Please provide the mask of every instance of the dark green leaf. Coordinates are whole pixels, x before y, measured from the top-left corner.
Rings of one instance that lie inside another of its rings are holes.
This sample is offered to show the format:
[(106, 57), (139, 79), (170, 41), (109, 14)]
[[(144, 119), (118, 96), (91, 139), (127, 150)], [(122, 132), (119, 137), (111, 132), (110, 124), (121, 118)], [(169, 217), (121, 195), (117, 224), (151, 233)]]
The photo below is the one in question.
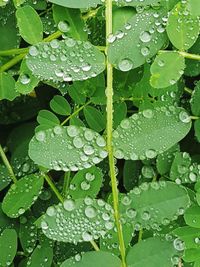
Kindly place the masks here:
[(90, 128), (98, 132), (100, 132), (105, 129), (106, 123), (105, 117), (104, 117), (100, 111), (95, 108), (91, 106), (86, 106), (83, 111), (84, 111), (84, 115), (87, 122)]
[(57, 95), (55, 96), (54, 96), (52, 100), (50, 102), (50, 106), (53, 111), (58, 114), (63, 115), (65, 116), (70, 114), (71, 112), (71, 107), (67, 100), (62, 96), (58, 95)]
[(11, 265), (17, 251), (17, 234), (15, 230), (13, 229), (5, 229), (1, 235), (0, 236), (0, 252), (1, 250), (0, 257), (0, 266), (7, 266)]

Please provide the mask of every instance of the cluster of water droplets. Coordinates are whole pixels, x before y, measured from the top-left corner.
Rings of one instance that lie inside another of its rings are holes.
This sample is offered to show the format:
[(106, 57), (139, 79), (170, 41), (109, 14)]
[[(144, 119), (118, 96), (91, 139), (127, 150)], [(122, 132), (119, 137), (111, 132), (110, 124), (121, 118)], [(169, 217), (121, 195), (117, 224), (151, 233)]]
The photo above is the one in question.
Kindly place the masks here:
[[(152, 47), (156, 46), (160, 37), (159, 38), (159, 34), (165, 33), (165, 28), (167, 21), (167, 16), (163, 16), (163, 12), (159, 12), (158, 6), (153, 12), (148, 12), (148, 6), (147, 10), (139, 8), (137, 10), (137, 14), (125, 24), (123, 28), (115, 32), (115, 34), (110, 34), (108, 37), (108, 41), (113, 48), (119, 46), (120, 42), (126, 40), (127, 43), (131, 43), (131, 39), (133, 41), (139, 54), (144, 57), (144, 63), (145, 61), (149, 62), (150, 59), (156, 52), (155, 48), (152, 49)], [(127, 56), (119, 60), (117, 64), (118, 69), (122, 71), (128, 71), (136, 67), (132, 58), (131, 54), (129, 55), (127, 51)], [(147, 19), (147, 17), (149, 21), (145, 24), (146, 28), (143, 29), (141, 22)]]
[[(97, 164), (107, 157), (107, 152), (105, 149), (106, 142), (102, 136), (92, 130), (88, 129), (84, 127), (71, 126), (63, 127), (58, 125), (51, 129), (45, 131), (41, 131), (37, 132), (33, 140), (31, 142), (34, 150), (32, 153), (30, 144), (30, 156), (37, 161), (40, 160), (38, 163), (48, 168), (56, 170), (73, 171), (89, 168), (93, 165)], [(38, 151), (34, 149), (39, 145)]]
[[(78, 41), (71, 38), (65, 37), (67, 39), (60, 41), (55, 39), (48, 43), (42, 43), (35, 46), (30, 47), (29, 52), (27, 59), (27, 64), (36, 77), (42, 80), (50, 80), (54, 82), (69, 82), (73, 80), (85, 80), (89, 78), (94, 77), (99, 73), (103, 71), (105, 67), (104, 64), (104, 55), (97, 50), (91, 43), (87, 42)], [(64, 28), (64, 22), (59, 26)], [(65, 25), (66, 29), (68, 27)]]
[(16, 176), (18, 177), (22, 177), (26, 175), (34, 172), (37, 168), (33, 161), (31, 160), (29, 156), (24, 156), (26, 157), (12, 157), (11, 160), (12, 165)]
[[(140, 154), (137, 153), (138, 142), (134, 142), (135, 138), (140, 132), (142, 136), (148, 131), (148, 127), (145, 125), (149, 125), (153, 124), (156, 119), (161, 116), (166, 117), (177, 116), (177, 109), (173, 106), (163, 106), (161, 107), (157, 107), (154, 109), (147, 109), (135, 114), (130, 117), (123, 120), (118, 127), (113, 133), (114, 151), (114, 156), (119, 159), (125, 159), (138, 160), (151, 159), (155, 158), (158, 154), (162, 153), (166, 150), (165, 146), (159, 148), (159, 150), (155, 150), (154, 148), (149, 147), (148, 143), (143, 144), (143, 154), (141, 151), (141, 147), (138, 148)], [(190, 123), (191, 119), (187, 112), (183, 110), (178, 113), (178, 121), (185, 123)], [(149, 120), (153, 121), (151, 124)], [(159, 138), (165, 138), (160, 136)]]
[(11, 181), (12, 180), (10, 176), (6, 167), (4, 166), (6, 165), (0, 165), (0, 178), (1, 176), (0, 189), (1, 189), (5, 188)]
[(99, 238), (99, 236), (103, 236), (106, 232), (114, 227), (114, 223), (113, 212), (112, 207), (104, 201), (100, 199), (96, 200), (89, 197), (82, 199), (74, 200), (70, 198), (66, 199), (63, 204), (60, 203), (56, 206), (50, 206), (47, 210), (45, 214), (41, 223), (41, 227), (45, 235), (51, 239), (61, 241), (77, 244), (78, 242), (89, 241)]
[(170, 174), (170, 178), (174, 180), (177, 184), (188, 183), (194, 183), (198, 181), (200, 176), (200, 164), (198, 164), (195, 162), (192, 163), (192, 161), (190, 155), (186, 152), (180, 152), (175, 155), (175, 158), (173, 162)]
[[(150, 206), (149, 207), (149, 203), (145, 208), (144, 202), (145, 204), (145, 199), (147, 195), (151, 196), (153, 194), (161, 195), (166, 193), (167, 187), (167, 183), (164, 181), (157, 182), (147, 183), (143, 183), (138, 187), (134, 187), (126, 196), (122, 197), (120, 207), (122, 215), (121, 218), (123, 224), (129, 223), (133, 224), (136, 231), (138, 231), (142, 228), (146, 228), (148, 230), (153, 229), (157, 231), (162, 231), (161, 225), (169, 225), (170, 221), (177, 220), (178, 216), (183, 215), (184, 211), (185, 211), (186, 207), (180, 207), (172, 214), (171, 214), (169, 218), (163, 213), (163, 211), (156, 207), (155, 203)], [(141, 202), (144, 205), (140, 205)]]

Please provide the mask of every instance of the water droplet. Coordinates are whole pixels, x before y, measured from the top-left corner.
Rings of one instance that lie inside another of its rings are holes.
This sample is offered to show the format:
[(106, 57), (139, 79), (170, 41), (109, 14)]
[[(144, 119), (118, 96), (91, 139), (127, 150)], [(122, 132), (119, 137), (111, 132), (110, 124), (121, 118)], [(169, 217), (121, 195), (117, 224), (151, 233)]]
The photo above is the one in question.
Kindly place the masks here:
[(84, 181), (82, 182), (81, 182), (80, 186), (82, 190), (84, 190), (85, 191), (90, 189), (90, 184), (85, 181)]
[(56, 211), (54, 207), (53, 206), (49, 206), (51, 207), (48, 207), (47, 212), (46, 210), (47, 215), (51, 217), (55, 215), (56, 213)]
[(152, 37), (150, 33), (146, 31), (142, 31), (144, 32), (141, 32), (139, 37), (141, 41), (145, 43), (150, 41)]
[(191, 121), (191, 117), (189, 116), (187, 112), (183, 111), (182, 110), (179, 114), (179, 119), (184, 123), (189, 123)]
[(36, 133), (35, 136), (36, 140), (41, 142), (45, 141), (46, 135), (44, 131), (40, 131)]
[(136, 217), (137, 213), (135, 209), (131, 208), (130, 208), (126, 210), (126, 214), (130, 219), (131, 217), (131, 219)]
[(22, 74), (21, 76), (20, 74), (19, 80), (21, 83), (25, 85), (30, 83), (30, 77), (28, 75), (24, 74)]
[(29, 54), (32, 56), (37, 56), (39, 53), (38, 49), (36, 47), (32, 46), (29, 48)]
[(145, 154), (147, 158), (151, 159), (156, 157), (157, 156), (157, 152), (155, 150), (151, 149), (150, 149), (146, 151)]
[(73, 143), (76, 148), (82, 148), (84, 146), (84, 142), (83, 141), (80, 137), (76, 136), (73, 140)]
[(131, 70), (133, 67), (133, 63), (130, 59), (126, 58), (119, 61), (121, 62), (118, 63), (118, 67), (120, 70), (125, 72)]
[(174, 248), (178, 251), (183, 251), (185, 248), (184, 240), (183, 242), (181, 239), (177, 238), (173, 241)]
[(70, 27), (67, 21), (60, 21), (58, 24), (58, 29), (62, 32), (68, 32), (70, 29)]
[(79, 131), (77, 127), (72, 125), (67, 127), (67, 132), (70, 137), (74, 137), (78, 135), (79, 133)]
[(64, 201), (63, 205), (65, 210), (70, 211), (74, 210), (75, 208), (75, 204), (74, 200), (70, 199), (68, 199)]
[(149, 118), (150, 120), (153, 116), (153, 110), (149, 109), (145, 109), (147, 110), (142, 111), (142, 113), (145, 118)]
[(92, 240), (93, 240), (93, 238), (91, 234), (87, 232), (84, 232), (82, 235), (83, 240), (88, 242)]
[(88, 218), (92, 218), (96, 217), (97, 213), (97, 212), (95, 208), (91, 206), (87, 206), (85, 209), (85, 214)]

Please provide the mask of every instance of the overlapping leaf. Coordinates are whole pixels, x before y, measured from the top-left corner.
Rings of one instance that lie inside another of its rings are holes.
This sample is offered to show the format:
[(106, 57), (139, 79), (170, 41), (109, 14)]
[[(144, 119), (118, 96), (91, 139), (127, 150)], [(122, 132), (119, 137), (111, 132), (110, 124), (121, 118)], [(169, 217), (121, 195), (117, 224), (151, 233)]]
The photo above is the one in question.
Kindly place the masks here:
[(84, 127), (71, 126), (63, 127), (58, 125), (51, 129), (46, 130), (37, 132), (33, 139), (31, 141), (29, 147), (29, 154), (31, 159), (36, 163), (40, 165), (49, 169), (69, 171), (75, 171), (90, 167), (93, 165), (97, 164), (104, 159), (107, 155), (105, 148), (106, 143), (104, 139), (97, 133), (91, 130)]
[(41, 43), (35, 46), (32, 46), (29, 51), (29, 54), (26, 61), (29, 68), (35, 76), (42, 80), (49, 80), (55, 82), (67, 82), (79, 80), (85, 80), (89, 78), (94, 77), (103, 71), (105, 67), (105, 59), (104, 54), (99, 51), (95, 46), (88, 42), (84, 42), (73, 40), (75, 39), (67, 38), (65, 40), (59, 41), (55, 39), (49, 43)]

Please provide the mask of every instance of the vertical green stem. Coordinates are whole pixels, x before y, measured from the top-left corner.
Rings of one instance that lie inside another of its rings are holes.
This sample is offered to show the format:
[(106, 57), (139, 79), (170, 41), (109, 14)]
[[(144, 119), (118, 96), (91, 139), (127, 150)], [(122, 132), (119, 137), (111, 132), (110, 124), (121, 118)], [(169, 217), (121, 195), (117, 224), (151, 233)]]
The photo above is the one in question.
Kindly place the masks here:
[[(115, 170), (115, 166), (113, 152), (112, 140), (113, 124), (113, 69), (112, 65), (109, 61), (107, 56), (107, 86), (106, 90), (107, 102), (107, 146), (109, 162), (109, 165), (111, 181), (112, 188), (113, 202), (114, 213), (118, 236), (120, 250), (122, 263), (122, 267), (126, 267), (125, 252), (125, 248), (123, 235), (121, 221), (120, 223), (119, 205), (118, 192), (116, 175)], [(112, 35), (112, 0), (106, 0), (106, 34), (107, 38), (111, 33)], [(109, 46), (108, 39), (106, 42), (106, 54), (107, 54), (108, 44)]]
[(9, 162), (3, 149), (1, 145), (0, 146), (0, 155), (2, 159), (2, 160), (6, 167), (14, 183), (18, 182), (17, 181), (17, 179)]
[(70, 181), (70, 174), (72, 173), (68, 172), (65, 172), (64, 176), (64, 180), (62, 194), (65, 198), (68, 192)]

